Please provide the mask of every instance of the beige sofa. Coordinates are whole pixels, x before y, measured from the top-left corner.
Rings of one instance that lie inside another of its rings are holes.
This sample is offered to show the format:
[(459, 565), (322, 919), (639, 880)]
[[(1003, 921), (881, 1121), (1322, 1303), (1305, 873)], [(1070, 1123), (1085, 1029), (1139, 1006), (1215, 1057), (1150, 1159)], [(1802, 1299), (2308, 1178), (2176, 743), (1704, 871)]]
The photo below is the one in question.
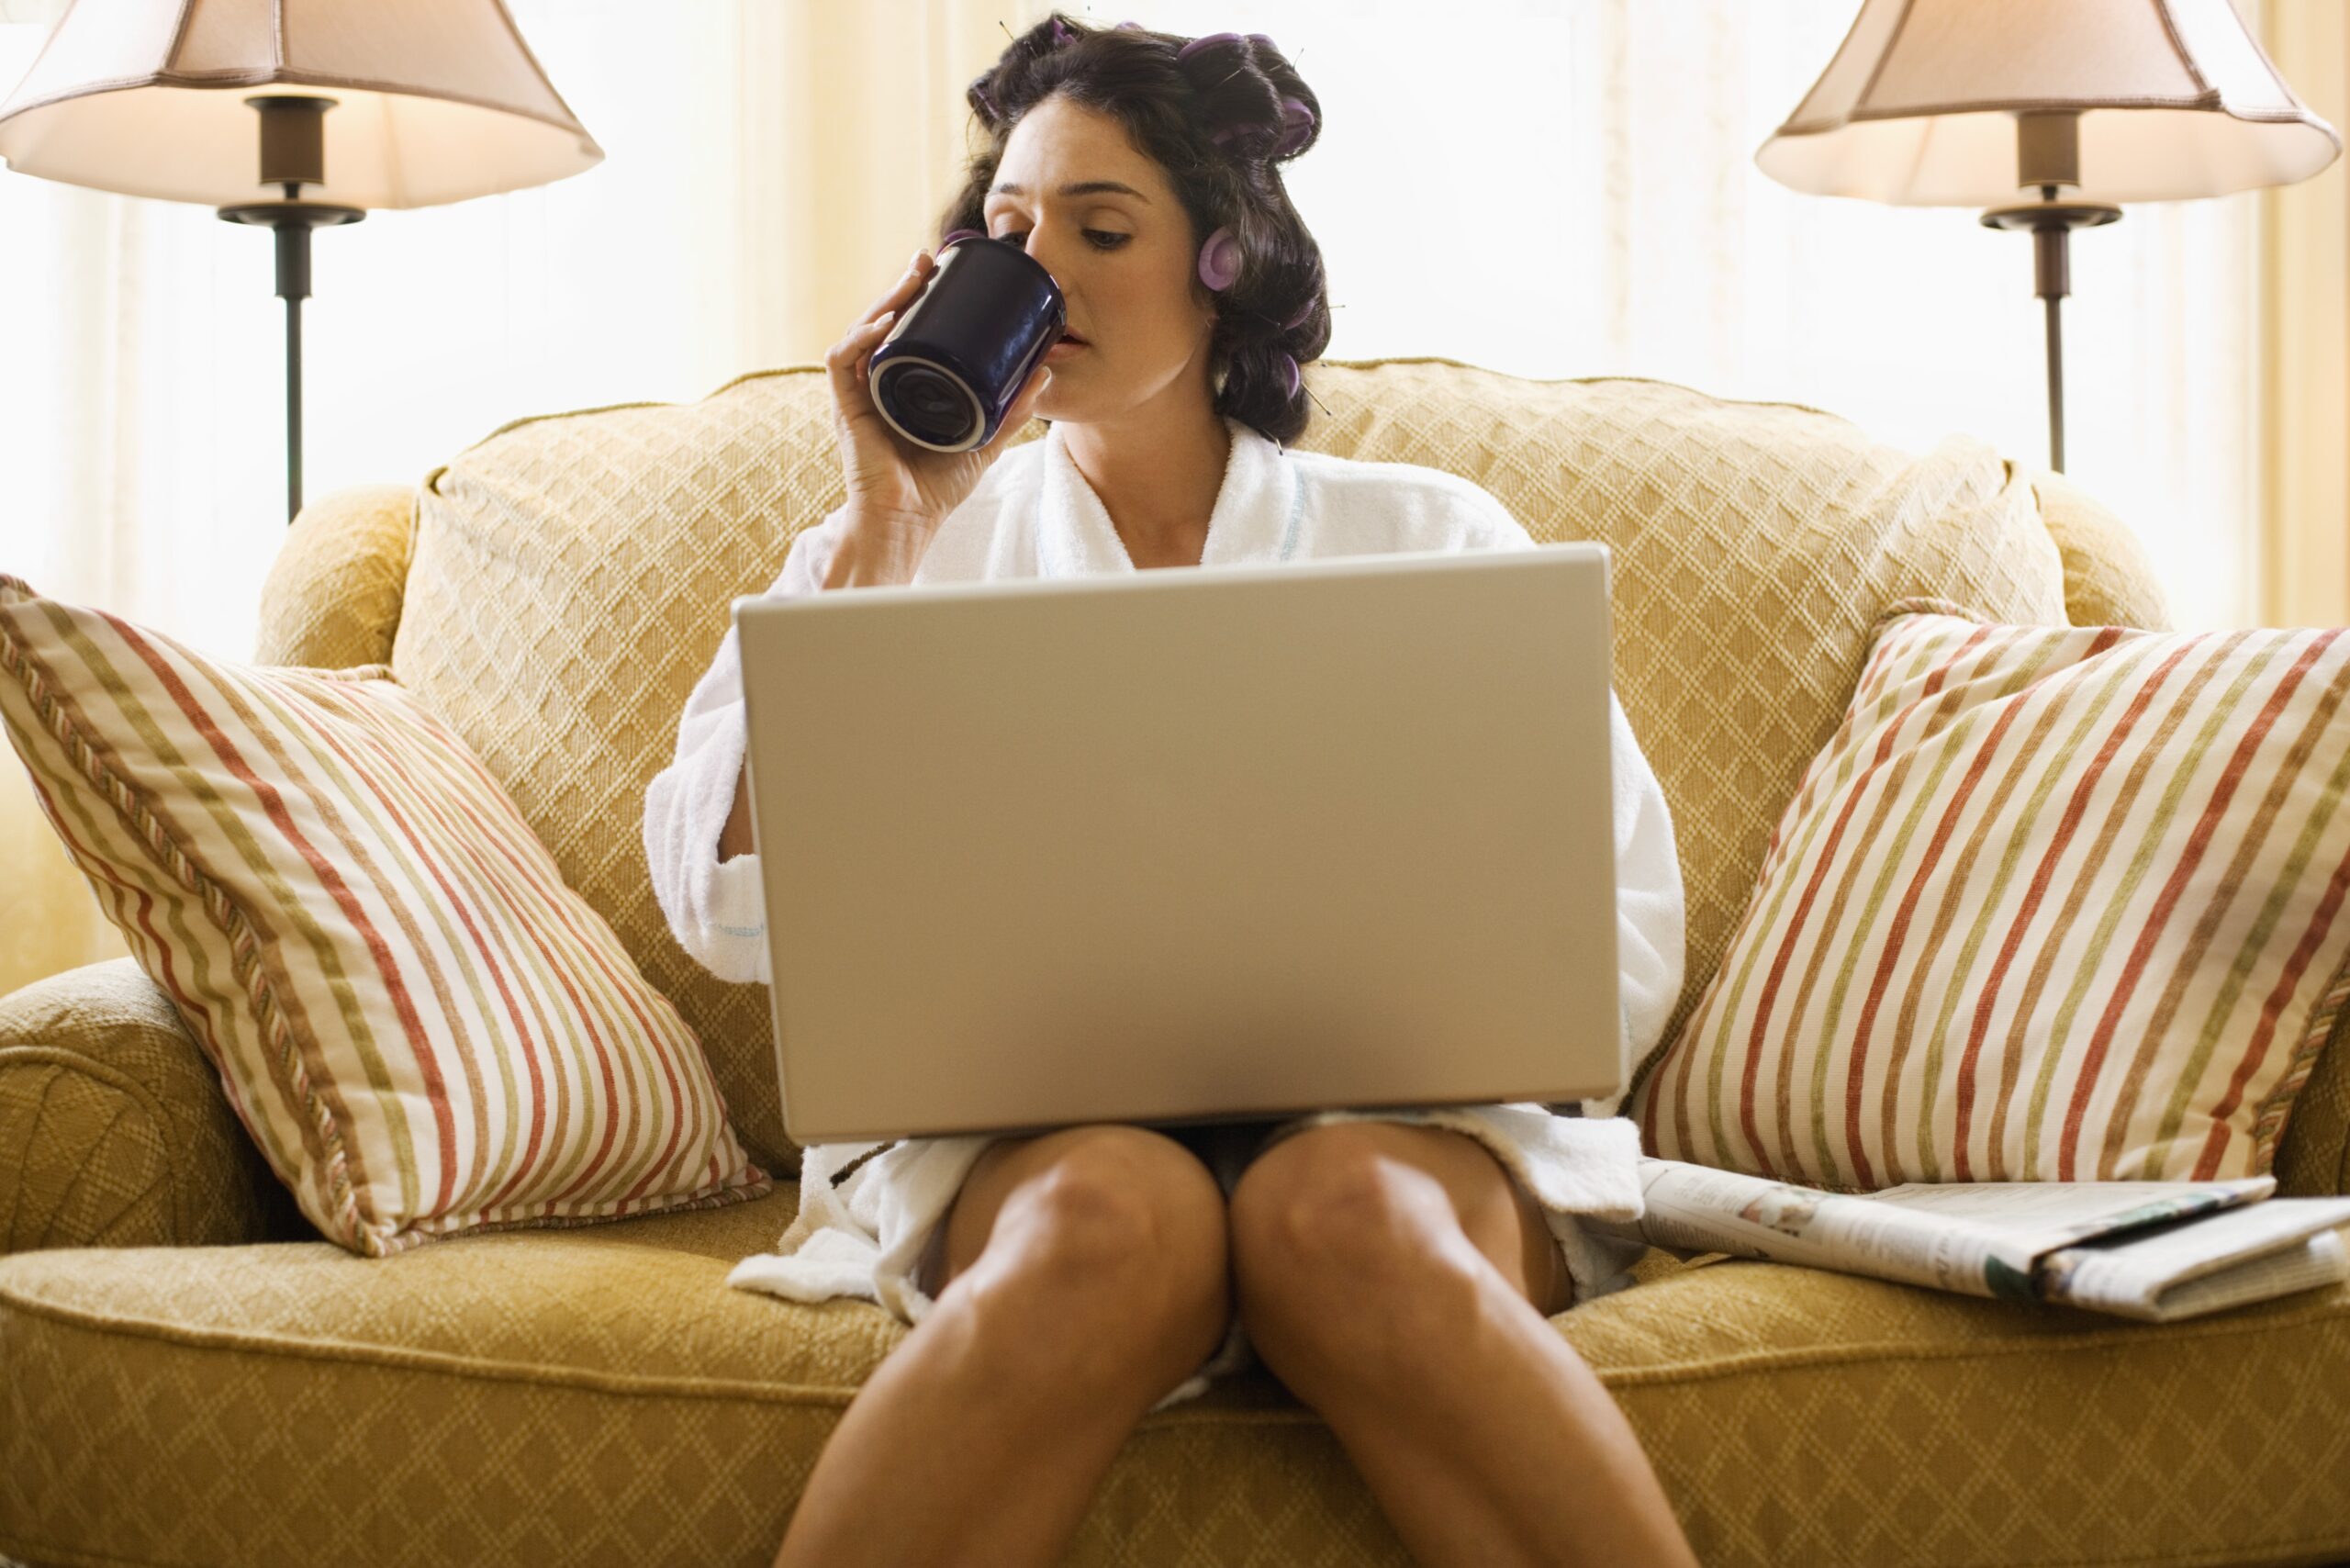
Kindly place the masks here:
[[(332, 666), (386, 660), (482, 754), (578, 886), (697, 1028), (747, 1145), (780, 1179), (765, 1202), (586, 1227), (466, 1237), (368, 1261), (315, 1238), (261, 1161), (172, 1008), (128, 959), (64, 974), (0, 1004), (0, 1552), (37, 1565), (766, 1564), (842, 1407), (906, 1330), (865, 1302), (803, 1306), (723, 1285), (733, 1260), (772, 1245), (797, 1201), (774, 1088), (765, 994), (702, 973), (672, 941), (651, 897), (638, 829), (645, 782), (668, 757), (681, 701), (722, 633), (729, 599), (768, 583), (792, 533), (833, 505), (840, 484), (821, 373), (790, 369), (745, 377), (693, 406), (637, 405), (519, 421), (408, 487), (347, 491), (305, 510), (267, 584), (262, 659)], [(2350, 1555), (2350, 1288), (2163, 1328), (1768, 1265), (1650, 1257), (1641, 1286), (1578, 1306), (1555, 1323), (1620, 1398), (1707, 1564), (2313, 1563)], [(1803, 765), (1836, 725), (1881, 605), (1930, 592), (2009, 620), (2165, 625), (2164, 601), (2130, 532), (2072, 487), (1961, 442), (1913, 457), (1828, 414), (1628, 380), (1537, 383), (1426, 361), (1315, 366), (1311, 383), (1329, 409), (1304, 445), (1454, 469), (1493, 488), (1540, 539), (1599, 538), (1613, 551), (1617, 690), (1672, 803), (1689, 896), (1689, 973), (1675, 1026), (1714, 969)], [(1404, 1563), (1407, 1556), (1325, 1426), (1262, 1373), (1140, 1424), (1097, 1498), (1069, 1560), (1087, 1565)], [(2337, 1035), (2292, 1121), (2279, 1168), (2290, 1193), (2350, 1187), (2350, 1050)]]

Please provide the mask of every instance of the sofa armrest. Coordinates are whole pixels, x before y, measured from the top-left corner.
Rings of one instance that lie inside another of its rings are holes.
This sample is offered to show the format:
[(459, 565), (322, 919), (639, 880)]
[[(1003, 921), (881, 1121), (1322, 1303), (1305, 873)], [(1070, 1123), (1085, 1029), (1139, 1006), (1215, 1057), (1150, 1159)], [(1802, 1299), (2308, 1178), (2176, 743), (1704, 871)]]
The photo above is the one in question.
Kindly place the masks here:
[(417, 513), (416, 488), (370, 485), (337, 490), (303, 508), (291, 526), (264, 581), (261, 598), (256, 662), (336, 669), (388, 662), (401, 614)]
[(2031, 475), (2045, 528), (2058, 547), (2063, 565), (2069, 622), (2075, 625), (2122, 625), (2157, 631), (2173, 630), (2169, 602), (2146, 550), (2128, 527), (2087, 493), (2058, 473), (2042, 470)]
[(300, 1214), (229, 1104), (218, 1076), (164, 995), (131, 958), (124, 958), (66, 971), (0, 998), (0, 1254), (50, 1248), (241, 1244), (286, 1236)]
[(2276, 1167), (2279, 1195), (2320, 1196), (2350, 1194), (2350, 1006), (2338, 1014), (2333, 1029), (2310, 1070), (2309, 1077), (2294, 1099), (2277, 1153)]

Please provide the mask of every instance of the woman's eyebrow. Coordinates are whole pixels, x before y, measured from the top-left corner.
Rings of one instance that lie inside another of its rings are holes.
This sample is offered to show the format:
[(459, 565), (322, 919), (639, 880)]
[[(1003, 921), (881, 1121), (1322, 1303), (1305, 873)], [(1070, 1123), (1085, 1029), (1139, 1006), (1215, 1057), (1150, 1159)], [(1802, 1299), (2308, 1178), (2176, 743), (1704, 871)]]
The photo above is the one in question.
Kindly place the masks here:
[[(1147, 204), (1149, 200), (1148, 196), (1130, 186), (1115, 181), (1098, 180), (1064, 185), (1058, 193), (1062, 198), (1105, 193), (1131, 196)], [(990, 194), (1026, 195), (1024, 188), (1015, 184), (1004, 183), (992, 187)]]

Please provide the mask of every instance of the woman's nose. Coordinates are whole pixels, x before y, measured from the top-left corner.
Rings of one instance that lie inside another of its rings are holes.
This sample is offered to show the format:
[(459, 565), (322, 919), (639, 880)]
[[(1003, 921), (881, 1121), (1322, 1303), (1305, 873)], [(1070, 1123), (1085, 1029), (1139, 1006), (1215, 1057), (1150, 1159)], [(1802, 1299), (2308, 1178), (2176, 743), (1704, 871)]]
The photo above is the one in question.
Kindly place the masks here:
[(1060, 266), (1057, 264), (1066, 247), (1058, 233), (1048, 233), (1040, 226), (1031, 230), (1025, 239), (1024, 247), (1026, 253), (1046, 270), (1058, 282), (1062, 274)]

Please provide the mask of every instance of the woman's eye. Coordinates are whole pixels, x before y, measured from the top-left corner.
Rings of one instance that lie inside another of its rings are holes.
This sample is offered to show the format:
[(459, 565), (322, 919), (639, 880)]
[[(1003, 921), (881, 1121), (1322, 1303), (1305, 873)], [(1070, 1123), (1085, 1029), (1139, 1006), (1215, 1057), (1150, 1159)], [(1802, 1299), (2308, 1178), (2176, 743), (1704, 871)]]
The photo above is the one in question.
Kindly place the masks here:
[[(1114, 251), (1132, 240), (1131, 234), (1086, 229), (1081, 231), (1091, 245), (1102, 251)], [(996, 239), (1024, 247), (1029, 230), (1006, 230), (994, 235)]]

